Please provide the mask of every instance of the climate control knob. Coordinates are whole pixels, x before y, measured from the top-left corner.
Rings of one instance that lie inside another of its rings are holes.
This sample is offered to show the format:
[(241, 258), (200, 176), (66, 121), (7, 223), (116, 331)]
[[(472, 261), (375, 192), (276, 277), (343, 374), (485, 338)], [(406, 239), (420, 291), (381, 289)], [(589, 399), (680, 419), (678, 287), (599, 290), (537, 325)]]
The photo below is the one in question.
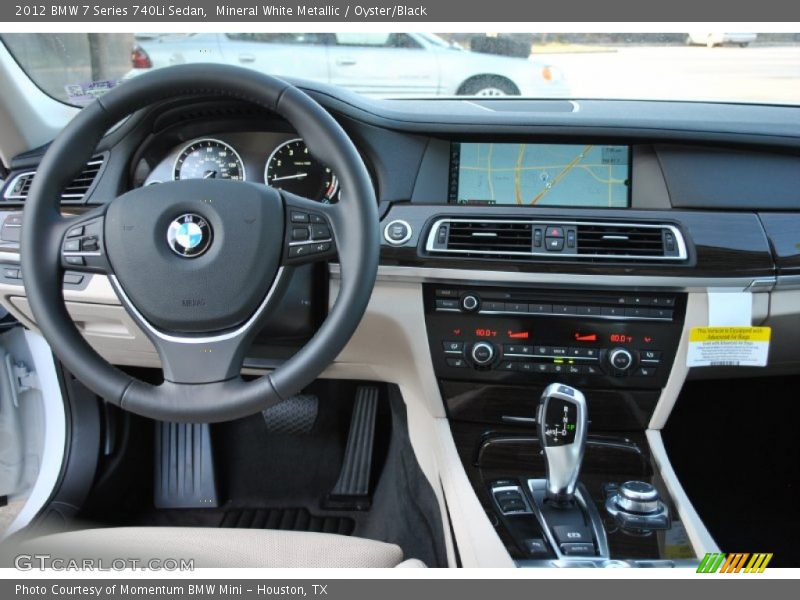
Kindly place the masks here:
[(627, 371), (633, 364), (634, 360), (632, 354), (627, 350), (623, 348), (614, 348), (609, 353), (609, 357), (608, 359), (611, 366), (618, 371)]
[(477, 342), (472, 347), (470, 354), (474, 363), (479, 366), (485, 366), (489, 364), (494, 360), (496, 353), (494, 346), (487, 342)]

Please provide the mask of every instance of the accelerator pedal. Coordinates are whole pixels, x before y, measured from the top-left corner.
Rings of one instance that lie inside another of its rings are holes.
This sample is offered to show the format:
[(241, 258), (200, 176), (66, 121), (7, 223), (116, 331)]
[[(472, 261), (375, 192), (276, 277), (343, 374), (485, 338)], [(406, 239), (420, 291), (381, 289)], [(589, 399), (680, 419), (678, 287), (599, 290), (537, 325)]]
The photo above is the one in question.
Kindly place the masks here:
[(326, 508), (334, 508), (342, 510), (367, 510), (370, 506), (370, 485), (375, 427), (379, 394), (378, 388), (371, 386), (360, 386), (357, 391), (343, 463), (339, 477), (325, 504)]
[(157, 421), (155, 436), (155, 470), (154, 503), (157, 508), (171, 509), (176, 508), (214, 508), (219, 507), (209, 425)]

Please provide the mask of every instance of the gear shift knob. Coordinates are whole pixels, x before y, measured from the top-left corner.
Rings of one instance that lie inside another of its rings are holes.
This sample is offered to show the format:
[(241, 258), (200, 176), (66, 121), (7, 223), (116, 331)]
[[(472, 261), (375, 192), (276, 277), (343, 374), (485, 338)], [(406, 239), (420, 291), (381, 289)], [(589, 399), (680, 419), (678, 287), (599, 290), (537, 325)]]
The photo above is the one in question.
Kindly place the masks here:
[(568, 503), (573, 499), (585, 448), (587, 429), (587, 411), (585, 397), (579, 390), (559, 383), (555, 383), (548, 386), (542, 394), (537, 413), (537, 424), (538, 436), (544, 452), (547, 471), (546, 488), (547, 498), (560, 504)]

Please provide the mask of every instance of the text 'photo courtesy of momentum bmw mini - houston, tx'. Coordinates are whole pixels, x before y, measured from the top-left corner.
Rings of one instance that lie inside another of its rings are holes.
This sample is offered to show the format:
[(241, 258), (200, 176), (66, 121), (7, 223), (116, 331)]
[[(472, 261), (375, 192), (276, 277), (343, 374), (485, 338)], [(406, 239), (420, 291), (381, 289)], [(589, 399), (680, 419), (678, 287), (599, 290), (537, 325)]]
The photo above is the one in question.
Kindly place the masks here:
[[(535, 23), (537, 6), (463, 3), (464, 23), (440, 21), (441, 5), (412, 16), (387, 4), (371, 17), (348, 2), (309, 5), (228, 3), (165, 3), (141, 15), (126, 1), (91, 4), (87, 14), (23, 10), (0, 27), (0, 568), (14, 597), (287, 597), (432, 594), (529, 593), (536, 577), (580, 594), (584, 578), (652, 586), (651, 578), (748, 591), (800, 573), (800, 470), (795, 429), (800, 413), (800, 215), (800, 33), (791, 19), (778, 23)], [(544, 14), (565, 15), (559, 7), (540, 7)]]

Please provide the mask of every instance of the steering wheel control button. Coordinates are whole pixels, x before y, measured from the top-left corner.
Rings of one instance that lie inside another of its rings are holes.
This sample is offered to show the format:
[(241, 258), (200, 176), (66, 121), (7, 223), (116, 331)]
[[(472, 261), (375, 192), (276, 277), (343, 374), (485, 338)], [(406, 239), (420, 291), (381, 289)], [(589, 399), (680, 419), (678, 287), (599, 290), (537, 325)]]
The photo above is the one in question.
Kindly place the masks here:
[(291, 223), (309, 223), (309, 214), (303, 212), (291, 211)]
[(81, 243), (80, 239), (69, 239), (65, 241), (63, 248), (65, 252), (77, 252), (81, 250)]
[(67, 256), (63, 259), (67, 265), (74, 266), (85, 266), (86, 264), (85, 260), (83, 256)]
[(331, 238), (331, 233), (329, 227), (325, 225), (311, 225), (311, 240), (327, 240)]
[(387, 242), (393, 245), (399, 246), (404, 244), (411, 239), (413, 231), (409, 223), (403, 220), (393, 220), (384, 227), (384, 237)]
[(82, 236), (84, 233), (84, 227), (82, 226), (78, 226), (80, 227), (75, 227), (69, 230), (67, 234), (68, 239), (69, 238), (73, 238)]
[(309, 239), (310, 235), (309, 229), (306, 227), (294, 227), (292, 230), (292, 239), (295, 241), (304, 241)]
[(170, 248), (175, 254), (185, 258), (196, 258), (205, 253), (211, 245), (213, 235), (210, 225), (206, 219), (195, 213), (186, 213), (173, 220), (170, 224), (167, 231), (167, 241)]

